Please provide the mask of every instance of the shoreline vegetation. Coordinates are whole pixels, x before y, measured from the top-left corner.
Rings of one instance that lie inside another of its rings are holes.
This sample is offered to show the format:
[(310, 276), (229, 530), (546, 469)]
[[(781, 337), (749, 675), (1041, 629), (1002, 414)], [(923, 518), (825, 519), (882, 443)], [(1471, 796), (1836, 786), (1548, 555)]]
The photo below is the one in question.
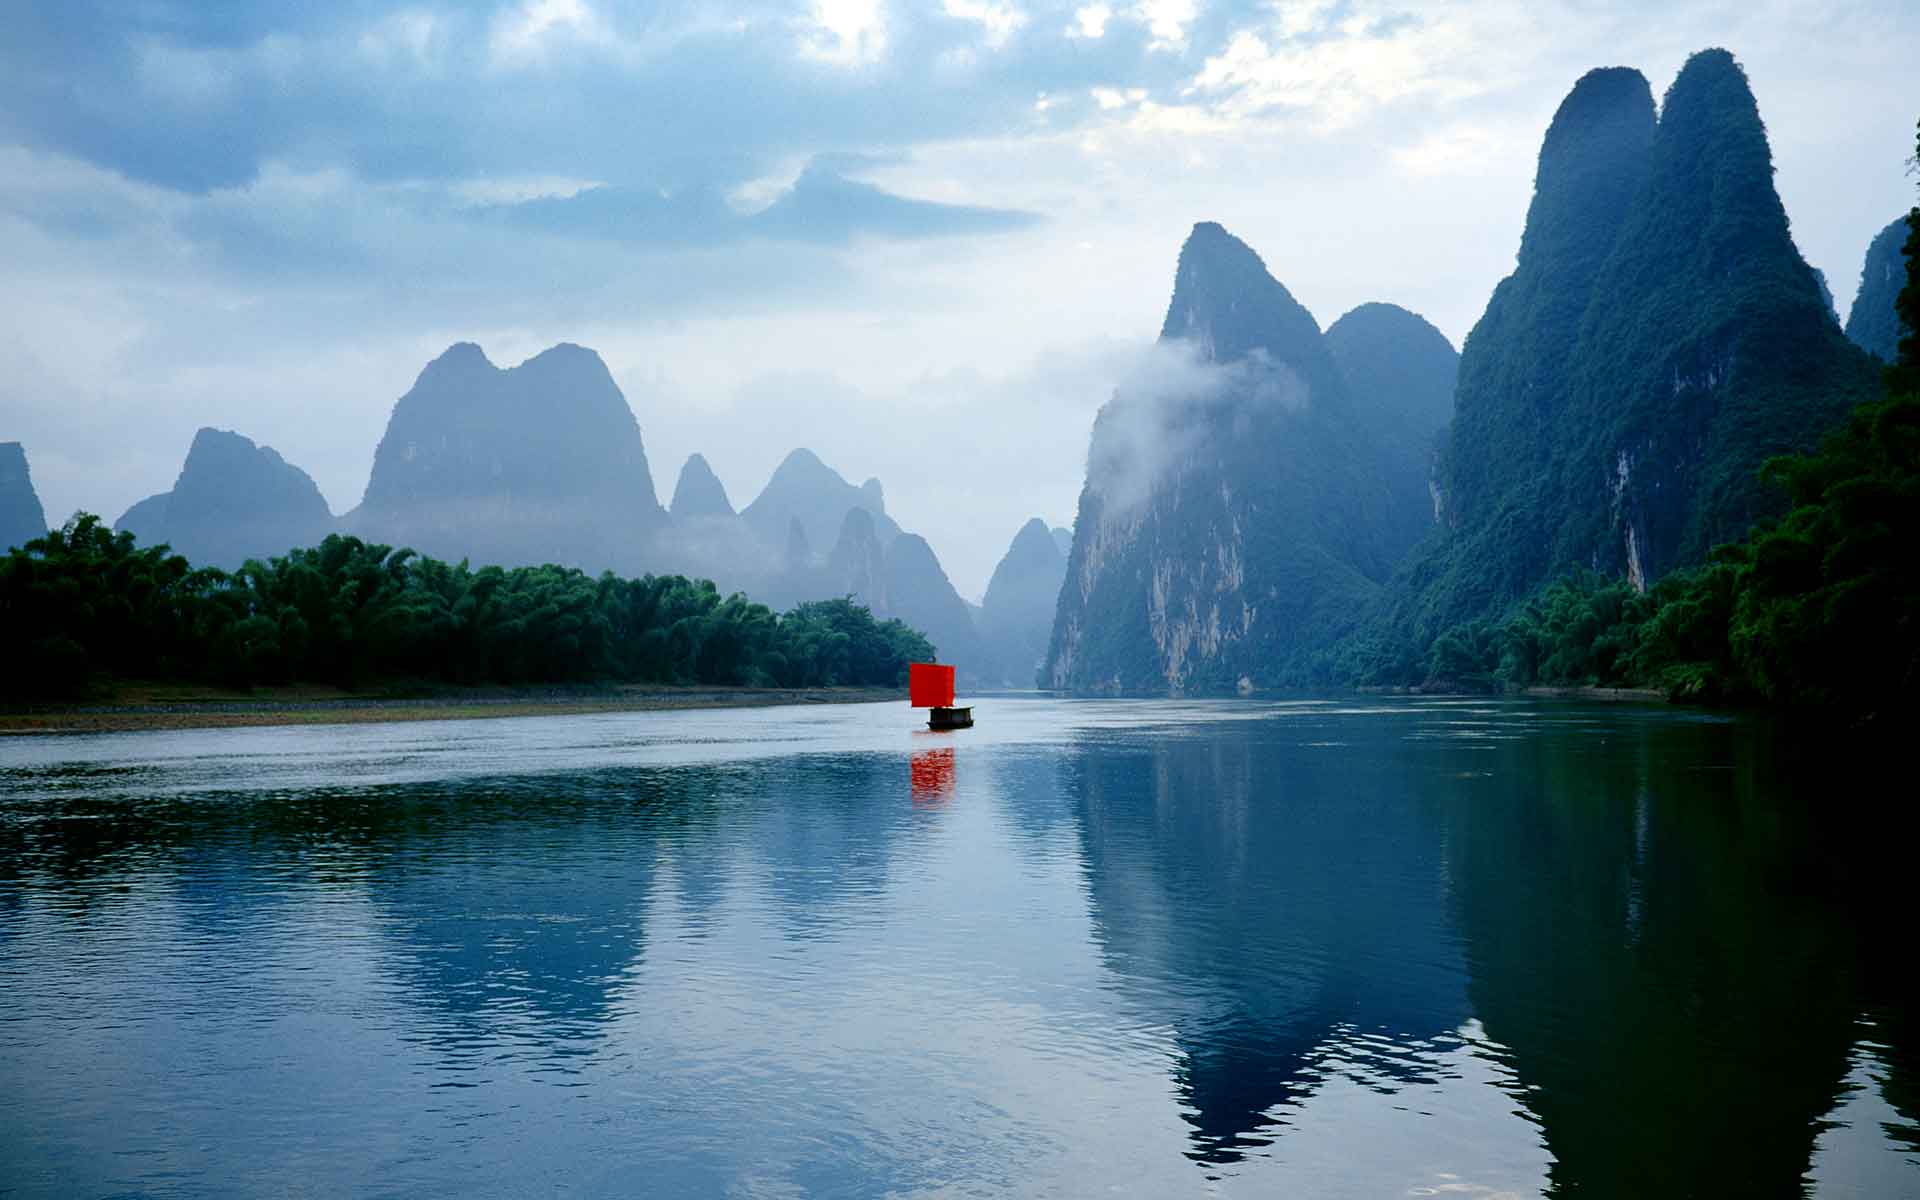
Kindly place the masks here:
[[(332, 714), (367, 709), (405, 713), (424, 695), (463, 715), (499, 715), (500, 694), (547, 712), (558, 702), (602, 708), (693, 705), (695, 695), (741, 703), (770, 703), (844, 690), (887, 696), (904, 688), (908, 663), (937, 657), (929, 639), (897, 620), (880, 621), (849, 598), (806, 602), (781, 615), (738, 594), (723, 597), (712, 582), (668, 575), (630, 579), (549, 565), (508, 569), (451, 564), (340, 535), (230, 572), (194, 566), (164, 545), (144, 547), (85, 513), (0, 560), (0, 711), (127, 718), (185, 713), (236, 718), (285, 710), (289, 719), (306, 720), (316, 703)], [(196, 701), (95, 705), (96, 698), (145, 688), (150, 696), (204, 697)]]
[(0, 736), (19, 735), (428, 721), (880, 702), (906, 699), (904, 689), (889, 687), (792, 688), (648, 684), (400, 688), (361, 692), (324, 686), (265, 687), (246, 691), (194, 685), (124, 684), (84, 701), (10, 704), (0, 708)]

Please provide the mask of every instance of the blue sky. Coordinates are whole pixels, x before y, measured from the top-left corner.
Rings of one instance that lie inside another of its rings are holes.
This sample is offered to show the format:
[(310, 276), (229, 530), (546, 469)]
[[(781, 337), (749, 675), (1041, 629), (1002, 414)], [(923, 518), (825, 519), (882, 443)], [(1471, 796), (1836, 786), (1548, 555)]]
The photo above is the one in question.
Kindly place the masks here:
[[(1779, 183), (1802, 248), (1847, 304), (1866, 243), (1912, 196), (1901, 167), (1920, 100), (1910, 65), (1920, 14), (1911, 4), (1452, 4), (803, 0), (733, 4), (528, 0), (493, 3), (26, 2), (0, 44), (0, 438), (24, 440), (49, 513), (120, 510), (171, 483), (195, 427), (217, 424), (267, 442), (313, 474), (337, 512), (357, 503), (390, 404), (446, 343), (476, 339), (503, 365), (564, 339), (598, 348), (637, 409), (663, 499), (687, 453), (702, 450), (742, 505), (792, 446), (806, 443), (854, 480), (879, 475), (903, 524), (927, 535), (963, 592), (974, 596), (1024, 518), (1070, 519), (1092, 414), (1159, 325), (1179, 243), (1195, 220), (1218, 219), (1251, 243), (1324, 325), (1364, 300), (1389, 299), (1424, 313), (1458, 344), (1513, 259), (1541, 132), (1564, 91), (1593, 65), (1639, 66), (1660, 94), (1690, 51), (1723, 44), (1747, 67), (1773, 140)], [(908, 467), (930, 453), (954, 466), (938, 480)]]

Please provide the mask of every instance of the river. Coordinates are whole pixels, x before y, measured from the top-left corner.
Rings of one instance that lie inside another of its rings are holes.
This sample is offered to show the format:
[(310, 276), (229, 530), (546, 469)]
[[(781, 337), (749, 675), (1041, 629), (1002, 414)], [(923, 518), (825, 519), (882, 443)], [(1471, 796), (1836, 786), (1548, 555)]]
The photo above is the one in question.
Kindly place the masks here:
[(0, 1195), (951, 1196), (1920, 1196), (1920, 1052), (1912, 966), (1911, 824), (1882, 814), (1911, 801), (1761, 723), (1657, 705), (1434, 700), (1090, 701), (981, 698), (975, 729), (931, 735), (897, 704), (0, 739)]

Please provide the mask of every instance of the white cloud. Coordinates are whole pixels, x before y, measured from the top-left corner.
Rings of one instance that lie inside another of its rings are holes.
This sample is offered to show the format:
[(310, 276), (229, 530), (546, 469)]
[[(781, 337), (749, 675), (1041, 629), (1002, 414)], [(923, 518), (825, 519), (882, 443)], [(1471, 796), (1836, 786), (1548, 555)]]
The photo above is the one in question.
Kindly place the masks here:
[(875, 63), (884, 56), (887, 46), (887, 23), (882, 0), (813, 0), (811, 23), (800, 40), (800, 51), (807, 57), (841, 66), (860, 66)]
[(497, 17), (489, 34), (489, 57), (495, 65), (514, 66), (545, 61), (557, 43), (611, 44), (614, 39), (611, 31), (585, 0), (525, 0), (520, 6)]
[(1414, 143), (1395, 148), (1392, 152), (1394, 164), (1410, 175), (1426, 176), (1484, 169), (1495, 157), (1517, 151), (1519, 147), (1503, 138), (1501, 131), (1475, 124), (1454, 124), (1426, 135)]
[(567, 199), (591, 188), (604, 185), (604, 181), (574, 177), (549, 175), (545, 176), (512, 176), (465, 180), (448, 185), (448, 190), (458, 202), (477, 207), (516, 204), (541, 199)]
[(1152, 37), (1151, 48), (1165, 50), (1180, 50), (1186, 47), (1189, 28), (1198, 17), (1198, 0), (1140, 0), (1135, 10), (1136, 18), (1146, 25)]
[(984, 29), (986, 45), (996, 49), (1004, 46), (1018, 30), (1028, 23), (1028, 14), (1007, 0), (943, 0), (943, 10), (948, 16), (976, 22)]
[(1114, 11), (1107, 3), (1093, 3), (1082, 6), (1075, 11), (1073, 23), (1066, 28), (1067, 36), (1089, 39), (1098, 39), (1104, 36), (1108, 23), (1113, 19)]

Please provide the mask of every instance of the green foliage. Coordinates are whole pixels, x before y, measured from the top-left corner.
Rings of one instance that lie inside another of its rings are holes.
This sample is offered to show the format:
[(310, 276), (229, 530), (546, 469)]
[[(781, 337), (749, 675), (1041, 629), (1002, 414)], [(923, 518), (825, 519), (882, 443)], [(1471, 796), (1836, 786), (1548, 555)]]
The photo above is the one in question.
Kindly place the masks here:
[[(1817, 280), (1794, 247), (1772, 179), (1767, 139), (1744, 75), (1725, 51), (1705, 51), (1691, 59), (1670, 91), (1657, 124), (1640, 77), (1598, 73), (1578, 87), (1549, 133), (1517, 270), (1497, 290), (1462, 351), (1455, 419), (1438, 474), (1447, 531), (1404, 568), (1385, 622), (1429, 652), (1438, 635), (1470, 621), (1491, 619), (1571, 569), (1655, 579), (1705, 562), (1712, 546), (1745, 537), (1757, 521), (1784, 515), (1783, 495), (1756, 476), (1759, 465), (1780, 454), (1807, 452), (1857, 404), (1880, 396), (1871, 360), (1837, 331)], [(1568, 163), (1588, 173), (1573, 181)]]
[(722, 597), (712, 583), (665, 575), (628, 579), (555, 566), (470, 569), (337, 535), (267, 562), (249, 561), (235, 572), (195, 568), (164, 546), (138, 547), (131, 533), (116, 533), (84, 514), (0, 560), (0, 656), (10, 665), (4, 690), (34, 698), (76, 695), (102, 679), (193, 680), (242, 686), (298, 681), (360, 686), (379, 681), (414, 680), (467, 684), (606, 681), (777, 686), (895, 686), (903, 683), (907, 662), (934, 658), (934, 646), (899, 621), (877, 622), (868, 610), (845, 599), (804, 604), (782, 617), (738, 594)]
[[(1895, 365), (1887, 374), (1888, 391), (1895, 393), (1920, 392), (1920, 275), (1915, 268), (1920, 265), (1920, 205), (1910, 209), (1907, 219), (1908, 234), (1904, 247), (1908, 268), (1905, 286), (1896, 298), (1895, 306), (1904, 335), (1898, 345), (1898, 355)], [(1909, 163), (1910, 170), (1920, 171), (1920, 122), (1916, 122), (1916, 153)]]
[(1640, 681), (1636, 655), (1645, 625), (1653, 613), (1655, 601), (1621, 581), (1607, 581), (1589, 572), (1563, 577), (1513, 607), (1501, 622), (1473, 621), (1453, 627), (1435, 639), (1428, 655), (1428, 682), (1493, 691), (1503, 686), (1630, 686)]
[[(1658, 686), (1677, 699), (1707, 702), (1755, 702), (1859, 718), (1910, 707), (1920, 670), (1920, 501), (1920, 341), (1910, 335), (1886, 375), (1889, 397), (1856, 406), (1813, 453), (1772, 457), (1745, 488), (1770, 490), (1790, 506), (1780, 520), (1760, 522), (1742, 540), (1718, 547), (1699, 567), (1670, 573), (1646, 595), (1591, 574), (1567, 577), (1514, 606), (1497, 629), (1482, 621), (1458, 624), (1432, 639), (1427, 678), (1467, 686), (1510, 684), (1636, 684)], [(1822, 409), (1816, 378), (1794, 375), (1792, 363), (1817, 351), (1782, 335), (1755, 345), (1777, 360), (1764, 408), (1810, 419)], [(1906, 245), (1906, 283), (1898, 304), (1909, 329), (1920, 312), (1920, 210), (1916, 208)], [(1735, 429), (1748, 441), (1743, 456), (1765, 444), (1755, 429)], [(1734, 484), (1707, 478), (1705, 495), (1734, 491)], [(1417, 570), (1402, 578), (1422, 584)]]
[(1515, 606), (1497, 627), (1483, 621), (1458, 625), (1435, 638), (1428, 656), (1427, 682), (1467, 687), (1562, 685), (1659, 687), (1675, 700), (1756, 703), (1865, 717), (1906, 707), (1920, 681), (1920, 564), (1909, 548), (1920, 544), (1920, 395), (1909, 394), (1863, 406), (1815, 454), (1772, 459), (1763, 474), (1785, 491), (1793, 506), (1783, 520), (1756, 529), (1745, 541), (1721, 547), (1699, 568), (1671, 574), (1647, 594), (1588, 573), (1562, 579)]

